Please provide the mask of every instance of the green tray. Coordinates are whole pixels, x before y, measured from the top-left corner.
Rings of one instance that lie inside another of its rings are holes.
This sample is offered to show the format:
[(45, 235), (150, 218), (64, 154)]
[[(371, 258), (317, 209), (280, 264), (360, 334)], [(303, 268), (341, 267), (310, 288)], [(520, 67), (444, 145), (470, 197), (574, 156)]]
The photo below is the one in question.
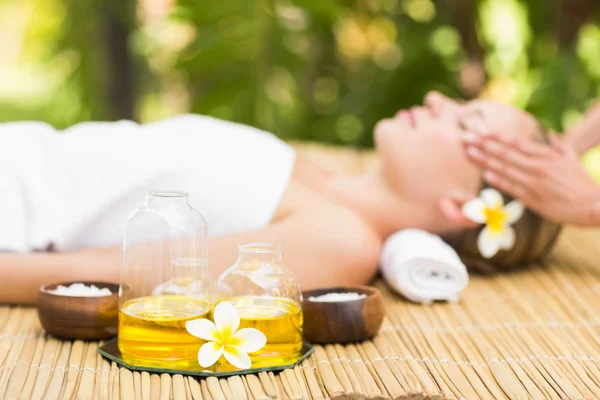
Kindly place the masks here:
[(305, 341), (302, 348), (300, 358), (292, 364), (280, 365), (275, 366), (218, 372), (213, 372), (206, 370), (195, 370), (173, 369), (150, 367), (129, 364), (121, 359), (121, 355), (117, 343), (117, 338), (115, 337), (98, 348), (97, 352), (104, 357), (115, 362), (120, 365), (128, 369), (136, 371), (143, 371), (159, 373), (179, 374), (186, 375), (206, 377), (214, 376), (220, 377), (249, 374), (254, 374), (267, 371), (280, 371), (294, 367), (299, 364), (310, 356), (315, 348), (309, 343)]

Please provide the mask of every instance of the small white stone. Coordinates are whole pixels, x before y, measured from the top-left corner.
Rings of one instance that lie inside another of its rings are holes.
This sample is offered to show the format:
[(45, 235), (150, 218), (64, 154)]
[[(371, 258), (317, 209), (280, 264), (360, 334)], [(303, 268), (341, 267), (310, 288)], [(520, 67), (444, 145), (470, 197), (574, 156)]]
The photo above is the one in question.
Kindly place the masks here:
[(361, 294), (354, 292), (346, 292), (340, 293), (332, 292), (328, 293), (318, 296), (313, 296), (309, 297), (309, 301), (316, 302), (337, 302), (350, 301), (362, 299), (367, 297), (366, 294)]
[(87, 286), (82, 283), (74, 283), (69, 286), (58, 285), (56, 289), (48, 292), (58, 295), (78, 297), (92, 297), (107, 296), (112, 294), (109, 288), (104, 288), (100, 289), (94, 285)]

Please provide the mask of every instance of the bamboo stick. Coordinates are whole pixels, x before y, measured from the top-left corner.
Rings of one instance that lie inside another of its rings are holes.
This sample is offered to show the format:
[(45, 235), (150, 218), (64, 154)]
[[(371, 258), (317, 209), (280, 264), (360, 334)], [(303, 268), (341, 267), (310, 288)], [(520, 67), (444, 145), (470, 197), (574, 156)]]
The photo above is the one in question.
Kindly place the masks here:
[(133, 384), (135, 396), (135, 400), (142, 400), (142, 376), (141, 378), (142, 373), (138, 371), (133, 371)]
[(258, 374), (258, 376), (263, 387), (265, 395), (271, 398), (276, 398), (278, 394), (277, 389), (277, 383), (274, 376), (273, 372), (262, 372)]
[(233, 399), (246, 400), (248, 399), (247, 393), (241, 378), (238, 376), (232, 376), (227, 379), (230, 386)]
[(249, 387), (250, 391), (255, 399), (264, 399), (271, 397), (266, 393), (259, 377), (255, 375), (246, 375), (245, 377)]
[(206, 380), (211, 397), (216, 400), (226, 400), (225, 394), (224, 394), (220, 385), (219, 382), (218, 378), (214, 377), (207, 377)]
[(340, 383), (343, 388), (344, 393), (349, 396), (354, 396), (354, 388), (351, 381), (341, 363), (340, 356), (333, 345), (326, 345), (324, 348), (326, 355), (327, 356), (332, 369)]
[(189, 384), (191, 395), (193, 399), (194, 400), (204, 400), (201, 389), (198, 379), (190, 376), (188, 376), (187, 379)]
[(150, 396), (151, 400), (159, 400), (161, 396), (161, 376), (157, 374), (151, 374), (150, 377), (151, 382), (150, 387)]
[(50, 381), (52, 372), (61, 347), (61, 342), (60, 342), (53, 338), (46, 338), (42, 335), (40, 339), (45, 341), (45, 345), (36, 376), (36, 379), (32, 390), (31, 397), (32, 400), (38, 400), (42, 398)]
[(344, 388), (337, 378), (331, 364), (328, 359), (325, 351), (322, 346), (315, 346), (315, 350), (313, 356), (317, 363), (317, 367), (323, 379), (323, 383), (330, 397), (334, 397), (339, 396), (345, 393)]
[(249, 386), (247, 381), (246, 376), (241, 376), (241, 379), (247, 394), (249, 400), (255, 400), (255, 398), (252, 393)]
[(285, 400), (291, 400), (286, 391), (281, 378), (281, 375), (277, 375), (275, 376), (277, 384), (277, 385), (279, 389), (278, 392), (279, 396), (278, 399)]
[(185, 388), (185, 383), (182, 375), (178, 374), (176, 374), (171, 377), (173, 396), (174, 399), (187, 399), (187, 396)]
[(226, 399), (230, 399), (234, 398), (232, 392), (226, 379), (220, 379), (218, 380), (222, 391), (225, 398)]
[(135, 390), (133, 382), (133, 374), (129, 369), (121, 368), (119, 372), (120, 388), (120, 392), (122, 397), (129, 399), (135, 399)]
[(356, 373), (360, 378), (368, 398), (379, 399), (385, 398), (384, 394), (381, 390), (371, 373), (364, 362), (358, 350), (358, 345), (348, 345), (346, 348), (352, 366)]
[(151, 378), (150, 373), (144, 371), (140, 373), (140, 396), (142, 400), (150, 400), (151, 398)]
[(160, 377), (160, 395), (159, 399), (162, 400), (170, 400), (172, 396), (171, 379), (169, 375), (167, 374), (161, 374)]
[(204, 399), (208, 400), (212, 400), (213, 399), (208, 388), (207, 380), (206, 379), (202, 379), (200, 382), (201, 386), (202, 395)]
[(303, 399), (309, 399), (310, 395), (307, 382), (305, 377), (303, 368), (300, 366), (296, 366), (293, 370), (294, 375), (299, 385)]

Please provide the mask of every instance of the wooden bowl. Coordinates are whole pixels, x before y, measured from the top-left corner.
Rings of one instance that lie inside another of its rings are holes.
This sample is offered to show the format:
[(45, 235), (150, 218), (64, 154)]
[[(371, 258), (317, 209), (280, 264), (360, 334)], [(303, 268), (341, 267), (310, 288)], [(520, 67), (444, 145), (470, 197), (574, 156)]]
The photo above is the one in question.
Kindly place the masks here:
[(113, 294), (102, 296), (69, 296), (52, 293), (59, 285), (68, 286), (76, 282), (64, 282), (40, 286), (38, 302), (38, 316), (42, 326), (46, 332), (56, 337), (64, 339), (99, 340), (110, 338), (117, 335), (118, 313), (118, 284), (102, 282), (91, 282), (77, 281), (88, 286), (93, 285), (101, 289), (108, 288)]
[[(350, 343), (363, 341), (372, 338), (378, 333), (386, 313), (382, 295), (379, 290), (372, 286), (351, 286), (324, 288), (303, 292), (304, 337), (310, 342), (323, 344), (332, 343)], [(321, 301), (311, 301), (310, 297), (331, 293), (344, 293), (347, 292), (354, 292), (368, 296), (360, 299), (345, 301), (327, 302)]]

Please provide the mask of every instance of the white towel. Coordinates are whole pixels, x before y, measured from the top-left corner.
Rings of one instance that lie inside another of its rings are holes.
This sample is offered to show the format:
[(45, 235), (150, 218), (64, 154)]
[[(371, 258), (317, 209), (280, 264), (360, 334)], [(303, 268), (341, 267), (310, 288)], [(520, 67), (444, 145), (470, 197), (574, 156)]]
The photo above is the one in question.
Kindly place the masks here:
[(273, 135), (248, 126), (197, 115), (182, 115), (142, 125), (130, 121), (108, 122), (84, 122), (73, 126), (60, 133), (49, 125), (35, 122), (0, 123), (0, 251), (24, 252), (50, 250), (67, 251), (93, 247), (115, 246), (122, 243), (128, 216), (143, 202), (147, 190), (177, 190), (190, 192), (190, 205), (201, 212), (207, 220), (210, 235), (215, 236), (260, 229), (268, 225), (288, 184), (295, 165), (295, 152), (293, 148)]
[(466, 287), (469, 279), (466, 267), (452, 248), (439, 237), (425, 231), (414, 229), (406, 229), (389, 236), (384, 245), (381, 255), (380, 268), (384, 278), (393, 289), (408, 299), (414, 302), (429, 304), (436, 300), (458, 301), (461, 293)]

